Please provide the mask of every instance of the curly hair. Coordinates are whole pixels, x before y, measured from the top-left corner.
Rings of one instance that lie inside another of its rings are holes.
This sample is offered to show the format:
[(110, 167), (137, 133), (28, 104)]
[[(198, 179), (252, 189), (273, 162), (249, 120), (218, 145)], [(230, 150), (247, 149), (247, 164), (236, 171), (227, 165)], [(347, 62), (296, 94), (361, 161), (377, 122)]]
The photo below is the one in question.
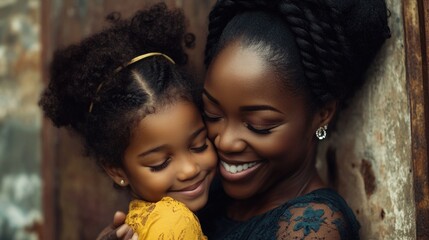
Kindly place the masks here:
[(334, 100), (342, 101), (351, 95), (363, 82), (362, 76), (374, 56), (383, 43), (390, 35), (390, 31), (387, 25), (387, 10), (384, 0), (367, 0), (363, 1), (349, 0), (274, 0), (270, 1), (258, 0), (219, 0), (210, 13), (209, 33), (205, 53), (205, 63), (207, 67), (220, 51), (232, 42), (238, 41), (247, 47), (253, 47), (270, 65), (277, 74), (283, 79), (288, 75), (287, 82), (283, 83), (290, 88), (310, 96), (310, 104), (315, 107), (322, 106), (329, 101)]
[[(89, 156), (94, 157), (99, 165), (121, 166), (124, 152), (128, 145), (132, 130), (141, 119), (148, 114), (153, 113), (157, 108), (179, 99), (194, 101), (196, 90), (191, 80), (184, 72), (182, 68), (186, 63), (187, 57), (182, 46), (186, 37), (183, 12), (176, 10), (168, 10), (164, 2), (143, 10), (139, 11), (130, 19), (123, 21), (117, 13), (110, 14), (107, 18), (112, 24), (110, 27), (85, 39), (78, 44), (56, 51), (50, 67), (50, 81), (39, 102), (46, 116), (50, 118), (56, 127), (66, 127), (74, 131), (83, 139), (86, 152)], [(148, 52), (161, 52), (175, 60), (175, 65), (162, 56), (153, 56), (132, 64), (115, 73), (115, 70), (135, 57)], [(94, 105), (90, 112), (89, 105)]]

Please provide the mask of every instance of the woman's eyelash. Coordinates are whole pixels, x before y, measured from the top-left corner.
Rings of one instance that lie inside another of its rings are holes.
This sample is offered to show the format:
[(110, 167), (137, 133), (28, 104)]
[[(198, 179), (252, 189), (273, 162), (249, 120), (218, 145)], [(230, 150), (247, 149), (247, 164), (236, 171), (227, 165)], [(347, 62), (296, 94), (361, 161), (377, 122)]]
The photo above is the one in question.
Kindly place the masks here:
[(213, 115), (214, 114), (208, 114), (207, 112), (203, 112), (202, 114), (204, 119), (207, 121), (216, 121), (220, 119), (221, 117)]
[(200, 153), (204, 151), (208, 148), (208, 144), (205, 143), (205, 144), (200, 147), (191, 148), (192, 151), (196, 153)]
[(166, 159), (162, 164), (155, 166), (151, 166), (150, 169), (152, 172), (156, 172), (160, 171), (164, 169), (168, 166), (170, 162), (170, 158)]
[(245, 127), (249, 129), (249, 130), (258, 134), (268, 134), (272, 132), (271, 130), (276, 127), (278, 126), (275, 126), (263, 129), (258, 129), (253, 126), (252, 125), (248, 123), (244, 123)]

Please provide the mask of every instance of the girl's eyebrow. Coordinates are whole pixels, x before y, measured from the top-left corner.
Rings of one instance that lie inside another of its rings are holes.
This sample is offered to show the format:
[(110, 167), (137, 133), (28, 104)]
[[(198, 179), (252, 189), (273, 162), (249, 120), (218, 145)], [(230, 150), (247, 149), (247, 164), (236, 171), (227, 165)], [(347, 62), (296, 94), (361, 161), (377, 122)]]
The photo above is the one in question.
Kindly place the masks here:
[(217, 101), (213, 96), (210, 95), (206, 89), (203, 89), (203, 93), (209, 100), (217, 105), (219, 105), (218, 99)]
[(205, 130), (206, 130), (205, 126), (202, 126), (202, 127), (193, 132), (190, 136), (190, 139), (192, 139), (196, 138), (199, 134)]
[(145, 157), (145, 156), (155, 152), (158, 152), (168, 147), (166, 146), (168, 145), (164, 144), (163, 145), (153, 148), (144, 152), (139, 154), (138, 157)]
[[(167, 148), (168, 146), (167, 144), (163, 144), (163, 145), (155, 147), (151, 149), (146, 151), (139, 154), (138, 157), (144, 157), (152, 153), (158, 152), (163, 150)], [(195, 138), (202, 132), (206, 129), (205, 126), (202, 126), (202, 127), (193, 132), (190, 136), (189, 139), (193, 139)]]

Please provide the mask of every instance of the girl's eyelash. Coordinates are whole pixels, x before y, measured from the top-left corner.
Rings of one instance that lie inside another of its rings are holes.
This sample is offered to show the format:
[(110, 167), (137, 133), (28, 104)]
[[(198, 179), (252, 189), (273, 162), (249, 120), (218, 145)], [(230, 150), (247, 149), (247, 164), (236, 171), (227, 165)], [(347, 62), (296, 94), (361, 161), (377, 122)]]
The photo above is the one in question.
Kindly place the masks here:
[(200, 147), (197, 147), (191, 148), (192, 151), (196, 153), (200, 153), (204, 151), (208, 148), (208, 144), (207, 143), (203, 143), (205, 144)]
[(272, 131), (271, 130), (276, 127), (278, 126), (275, 126), (264, 129), (258, 129), (253, 126), (252, 125), (248, 123), (244, 123), (245, 127), (249, 129), (249, 130), (258, 134), (263, 134), (261, 135), (270, 134)]
[(170, 162), (170, 158), (166, 159), (162, 164), (155, 166), (151, 166), (150, 169), (152, 172), (156, 172), (160, 171), (164, 169), (168, 166)]

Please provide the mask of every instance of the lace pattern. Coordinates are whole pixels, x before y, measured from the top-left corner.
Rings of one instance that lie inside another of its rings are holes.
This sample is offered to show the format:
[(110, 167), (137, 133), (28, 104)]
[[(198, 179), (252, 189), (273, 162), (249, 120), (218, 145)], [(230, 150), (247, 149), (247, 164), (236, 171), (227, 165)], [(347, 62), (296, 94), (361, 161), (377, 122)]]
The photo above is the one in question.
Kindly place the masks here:
[[(334, 191), (329, 189), (320, 189), (292, 200), (264, 214), (252, 218), (243, 222), (231, 220), (226, 217), (224, 207), (227, 203), (220, 201), (211, 203), (215, 210), (208, 210), (200, 215), (200, 219), (203, 226), (203, 230), (210, 240), (221, 239), (231, 240), (254, 239), (297, 239), (314, 240), (327, 239), (331, 240), (340, 239), (359, 239), (359, 225), (352, 211), (342, 197)], [(219, 206), (221, 203), (223, 207)]]
[(140, 200), (134, 200), (129, 203), (129, 213), (127, 214), (126, 223), (132, 227), (134, 231), (138, 233), (139, 237), (139, 240), (145, 239), (164, 240), (196, 240), (207, 239), (202, 232), (200, 224), (196, 216), (184, 204), (169, 197), (165, 197), (157, 202), (153, 203)]

